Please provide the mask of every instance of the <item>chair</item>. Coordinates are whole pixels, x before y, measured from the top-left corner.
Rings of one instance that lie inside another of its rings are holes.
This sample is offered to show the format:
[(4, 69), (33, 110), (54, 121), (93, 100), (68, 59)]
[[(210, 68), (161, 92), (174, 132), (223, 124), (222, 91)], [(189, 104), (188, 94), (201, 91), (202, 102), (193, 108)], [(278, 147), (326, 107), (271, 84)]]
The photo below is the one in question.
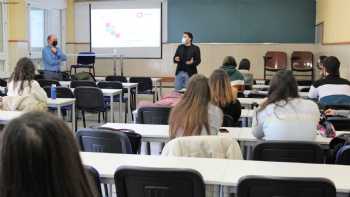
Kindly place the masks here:
[(304, 51), (296, 51), (292, 53), (291, 58), (291, 66), (294, 76), (299, 77), (310, 77), (310, 81), (313, 81), (314, 79), (314, 67), (313, 69), (314, 63), (314, 56), (312, 52)]
[(136, 122), (139, 124), (156, 124), (167, 125), (171, 109), (172, 108), (166, 107), (143, 107), (138, 109), (137, 114)]
[(78, 80), (85, 81), (92, 81), (96, 82), (96, 80), (94, 76), (92, 76), (94, 75), (88, 72), (81, 72), (74, 75), (71, 75), (71, 80), (73, 81), (75, 80), (80, 81)]
[(127, 81), (127, 78), (123, 76), (116, 76), (112, 75), (110, 76), (106, 76), (105, 80), (108, 81), (118, 81), (124, 83), (128, 82)]
[(346, 145), (344, 146), (338, 150), (337, 155), (336, 153), (336, 158), (335, 163), (339, 165), (350, 165), (350, 145)]
[(336, 117), (327, 117), (327, 120), (332, 123), (336, 131), (349, 131), (350, 129), (350, 118), (344, 117), (340, 117), (334, 116)]
[(7, 87), (7, 81), (3, 79), (0, 79), (0, 87)]
[[(114, 101), (117, 102), (121, 102), (125, 104), (125, 110), (124, 108), (125, 114), (125, 121), (127, 120), (128, 108), (127, 104), (128, 102), (128, 97), (124, 94), (127, 93), (127, 89), (123, 89), (123, 87), (122, 82), (116, 81), (102, 81), (98, 83), (97, 86), (102, 89), (121, 89), (123, 90), (122, 95), (122, 101), (120, 101), (120, 99), (119, 95), (114, 97)], [(107, 103), (110, 102), (110, 98), (108, 97), (106, 97), (105, 100)], [(133, 105), (133, 103), (130, 104)]]
[(138, 94), (142, 94), (153, 95), (153, 102), (157, 101), (155, 100), (157, 99), (158, 101), (158, 95), (156, 95), (156, 93), (153, 89), (153, 83), (151, 78), (149, 77), (131, 77), (129, 81), (132, 83), (138, 83)]
[[(71, 89), (66, 87), (56, 87), (56, 97), (59, 98), (74, 98), (74, 95)], [(51, 96), (51, 88), (50, 86), (46, 86), (45, 88), (44, 86), (44, 89), (49, 99)]]
[(72, 81), (70, 86), (71, 88), (84, 87), (97, 87), (96, 82), (92, 81), (76, 80), (74, 81)]
[(81, 151), (86, 152), (92, 152), (111, 153), (128, 154), (132, 154), (132, 151), (130, 142), (126, 134), (125, 134), (121, 132), (113, 132), (105, 130), (97, 129), (81, 129), (76, 133), (76, 137), (81, 150)]
[(255, 146), (253, 156), (253, 160), (264, 161), (287, 162), (313, 163), (324, 163), (323, 155), (323, 151), (319, 144), (308, 142), (264, 142)]
[(285, 178), (273, 177), (251, 176), (246, 176), (239, 180), (237, 194), (238, 197), (312, 197), (336, 197), (336, 189), (334, 183), (327, 179), (319, 178)]
[(280, 71), (278, 70), (282, 70), (287, 69), (287, 55), (285, 52), (277, 51), (268, 51), (263, 58), (264, 58), (264, 78), (266, 81), (267, 77), (271, 77), (275, 74), (273, 73)]
[(71, 76), (72, 74), (72, 69), (74, 69), (74, 73), (76, 74), (77, 67), (78, 68), (85, 68), (89, 69), (90, 74), (92, 69), (93, 76), (95, 76), (95, 53), (93, 52), (80, 52), (77, 58), (77, 64), (75, 65), (71, 65), (70, 72)]
[(238, 120), (238, 122), (233, 119), (233, 117), (227, 114), (224, 114), (223, 119), (223, 125), (221, 126), (226, 127), (238, 127), (240, 126), (240, 122)]
[(191, 170), (163, 169), (159, 169), (131, 167), (123, 167), (118, 169), (115, 173), (114, 177), (117, 190), (117, 196), (124, 197), (181, 197), (205, 197), (205, 185), (202, 177), (197, 171)]
[[(66, 87), (56, 87), (56, 97), (59, 98), (74, 98), (74, 95), (71, 89)], [(43, 88), (44, 89), (49, 99), (50, 97), (51, 99), (51, 87), (47, 86)], [(72, 106), (64, 106), (60, 109), (65, 113), (68, 110), (72, 110)], [(49, 107), (49, 109), (54, 111), (58, 109), (55, 107)], [(71, 115), (71, 121), (72, 119), (72, 113)]]
[(90, 166), (84, 166), (85, 169), (89, 178), (90, 178), (91, 184), (94, 184), (91, 186), (95, 186), (96, 188), (97, 193), (98, 191), (98, 197), (103, 197), (102, 193), (101, 184), (100, 176), (97, 170), (94, 168)]
[(57, 86), (57, 87), (61, 85), (60, 84), (58, 81), (54, 80), (41, 79), (39, 80), (38, 81), (39, 84), (42, 88), (47, 87), (53, 85), (53, 84)]
[[(103, 94), (101, 90), (101, 89), (93, 87), (77, 87), (79, 88), (75, 88), (74, 93), (76, 100), (76, 106), (78, 110), (81, 110), (83, 118), (83, 124), (85, 129), (86, 125), (85, 116), (85, 112), (99, 113), (98, 114), (98, 121), (100, 124), (100, 113), (104, 114), (103, 115), (103, 118), (106, 122), (107, 118), (107, 114), (108, 106), (105, 104)], [(76, 124), (77, 126), (77, 121)]]
[(132, 152), (132, 154), (140, 154), (141, 152), (141, 148), (142, 136), (134, 131), (133, 130), (125, 129), (115, 129), (103, 127), (99, 127), (98, 129), (100, 129), (115, 132), (121, 132), (127, 135), (131, 144)]

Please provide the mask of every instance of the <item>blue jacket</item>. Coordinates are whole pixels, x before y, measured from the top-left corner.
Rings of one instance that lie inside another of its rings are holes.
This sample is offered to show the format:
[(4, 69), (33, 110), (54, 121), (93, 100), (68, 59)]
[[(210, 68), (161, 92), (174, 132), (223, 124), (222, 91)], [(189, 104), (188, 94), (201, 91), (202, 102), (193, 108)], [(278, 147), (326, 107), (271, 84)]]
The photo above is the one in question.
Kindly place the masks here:
[(57, 53), (55, 54), (51, 52), (51, 46), (49, 45), (42, 49), (42, 59), (44, 66), (44, 70), (47, 71), (53, 71), (58, 72), (60, 71), (60, 67), (62, 62), (67, 60), (67, 57), (65, 56), (60, 48), (57, 48)]

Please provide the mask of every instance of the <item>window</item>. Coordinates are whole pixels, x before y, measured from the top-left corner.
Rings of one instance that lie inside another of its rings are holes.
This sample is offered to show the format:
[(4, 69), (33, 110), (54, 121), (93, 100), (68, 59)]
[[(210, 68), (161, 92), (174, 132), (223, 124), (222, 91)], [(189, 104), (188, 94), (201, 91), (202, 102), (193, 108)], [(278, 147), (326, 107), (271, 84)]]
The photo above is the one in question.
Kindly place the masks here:
[(0, 0), (0, 77), (9, 77), (6, 75), (8, 70), (7, 65), (7, 39), (6, 35), (7, 29), (6, 22), (7, 18), (7, 14), (6, 7), (3, 6), (3, 0)]
[(45, 41), (45, 10), (41, 9), (31, 9), (30, 12), (30, 44), (33, 51), (37, 51), (42, 49), (44, 47)]

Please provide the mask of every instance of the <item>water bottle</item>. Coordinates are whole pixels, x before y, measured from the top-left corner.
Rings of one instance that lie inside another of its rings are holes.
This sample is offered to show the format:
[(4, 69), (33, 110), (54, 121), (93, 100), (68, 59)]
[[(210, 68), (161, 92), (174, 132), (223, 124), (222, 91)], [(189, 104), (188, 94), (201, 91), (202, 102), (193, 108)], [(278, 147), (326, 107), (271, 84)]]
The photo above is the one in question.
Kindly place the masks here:
[(56, 84), (52, 84), (51, 87), (51, 99), (56, 99), (57, 98), (56, 89)]

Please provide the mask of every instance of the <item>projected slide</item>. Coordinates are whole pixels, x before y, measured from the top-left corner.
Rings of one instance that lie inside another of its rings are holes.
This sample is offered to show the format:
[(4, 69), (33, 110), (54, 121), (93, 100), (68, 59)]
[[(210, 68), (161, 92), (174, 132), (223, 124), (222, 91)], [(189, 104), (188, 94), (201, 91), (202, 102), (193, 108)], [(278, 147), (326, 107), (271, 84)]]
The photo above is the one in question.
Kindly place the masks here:
[(129, 48), (140, 47), (144, 48), (149, 47), (160, 47), (161, 43), (161, 9), (91, 9), (91, 42), (92, 48)]

